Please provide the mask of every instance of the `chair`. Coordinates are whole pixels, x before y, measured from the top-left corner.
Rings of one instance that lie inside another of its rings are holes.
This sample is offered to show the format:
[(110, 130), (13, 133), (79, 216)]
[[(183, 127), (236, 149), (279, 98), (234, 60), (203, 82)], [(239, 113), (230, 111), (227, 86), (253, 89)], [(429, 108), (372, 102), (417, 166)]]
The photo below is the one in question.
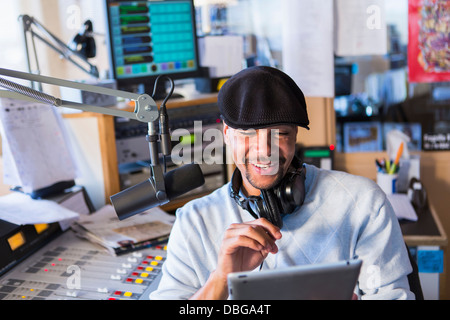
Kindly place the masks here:
[(424, 300), (424, 298), (422, 290), (418, 272), (418, 267), (416, 262), (414, 258), (411, 254), (409, 249), (407, 245), (405, 244), (411, 264), (411, 265), (413, 269), (411, 273), (407, 276), (410, 288), (411, 291), (415, 294), (416, 298), (416, 300)]

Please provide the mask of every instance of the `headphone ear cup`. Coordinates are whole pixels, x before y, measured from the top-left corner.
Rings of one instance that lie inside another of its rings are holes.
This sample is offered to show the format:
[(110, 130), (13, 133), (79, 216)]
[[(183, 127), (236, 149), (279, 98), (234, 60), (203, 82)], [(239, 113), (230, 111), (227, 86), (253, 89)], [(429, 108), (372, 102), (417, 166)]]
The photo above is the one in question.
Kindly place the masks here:
[(292, 213), (295, 209), (303, 204), (305, 196), (305, 178), (303, 168), (299, 168), (301, 169), (297, 170), (284, 179), (281, 185), (275, 190), (275, 194), (278, 196), (283, 213), (288, 214)]
[(272, 190), (261, 190), (261, 201), (259, 201), (258, 208), (260, 216), (266, 218), (270, 222), (275, 225), (281, 228), (283, 224), (280, 212), (280, 206), (277, 197)]

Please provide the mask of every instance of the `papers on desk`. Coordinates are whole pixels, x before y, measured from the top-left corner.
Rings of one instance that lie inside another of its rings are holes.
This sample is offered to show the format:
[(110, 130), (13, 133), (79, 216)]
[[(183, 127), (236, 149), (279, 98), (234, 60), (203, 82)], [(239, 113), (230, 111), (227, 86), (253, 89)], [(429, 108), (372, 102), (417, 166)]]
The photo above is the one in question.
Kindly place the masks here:
[(60, 205), (54, 201), (46, 200), (35, 200), (25, 194), (15, 192), (8, 195), (0, 197), (0, 219), (17, 225), (28, 225), (59, 222), (63, 229), (67, 228), (68, 224), (79, 217), (79, 214)]
[(89, 216), (81, 216), (79, 220), (72, 225), (72, 230), (79, 236), (104, 247), (113, 255), (118, 255), (141, 249), (167, 241), (175, 218), (158, 207), (153, 208), (133, 217), (120, 221), (111, 205), (107, 205)]
[(2, 137), (2, 142), (4, 165), (4, 183), (8, 185), (21, 186), (24, 193), (29, 193), (62, 181), (70, 181), (76, 179), (76, 168), (61, 121), (60, 115), (56, 112), (54, 107), (36, 102), (18, 100), (11, 98), (0, 98), (0, 133)]
[(417, 221), (418, 219), (417, 215), (414, 208), (411, 203), (410, 200), (406, 194), (388, 194), (387, 197), (391, 204), (398, 219), (401, 220), (403, 219), (411, 221)]

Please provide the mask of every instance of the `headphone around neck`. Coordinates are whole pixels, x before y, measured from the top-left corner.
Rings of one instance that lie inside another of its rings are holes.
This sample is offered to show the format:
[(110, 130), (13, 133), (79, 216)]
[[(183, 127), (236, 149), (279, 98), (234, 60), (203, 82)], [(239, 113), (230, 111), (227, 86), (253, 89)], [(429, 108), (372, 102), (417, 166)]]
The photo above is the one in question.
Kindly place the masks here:
[[(273, 224), (281, 228), (283, 224), (281, 214), (290, 214), (296, 209), (303, 204), (305, 196), (305, 176), (302, 161), (295, 156), (288, 171), (279, 184), (273, 188), (265, 190), (261, 189), (260, 196), (241, 197), (239, 193), (242, 185), (242, 178), (240, 170), (236, 168), (232, 176), (230, 187), (230, 195), (236, 202), (240, 206), (247, 211), (256, 219), (260, 217), (265, 218)], [(255, 213), (252, 207), (257, 211)]]

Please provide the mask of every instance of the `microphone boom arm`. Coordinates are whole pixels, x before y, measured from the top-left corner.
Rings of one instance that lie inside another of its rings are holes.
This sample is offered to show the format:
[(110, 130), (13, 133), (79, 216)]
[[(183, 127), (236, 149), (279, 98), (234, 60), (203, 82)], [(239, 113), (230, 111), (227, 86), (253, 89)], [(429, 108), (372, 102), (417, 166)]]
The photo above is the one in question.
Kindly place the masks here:
[(147, 140), (149, 144), (150, 156), (150, 167), (152, 174), (149, 179), (153, 186), (160, 206), (169, 202), (165, 188), (163, 171), (159, 164), (158, 147), (157, 143), (158, 139), (158, 134), (156, 133), (155, 124), (159, 117), (159, 111), (155, 101), (152, 97), (146, 94), (139, 94), (81, 83), (45, 76), (0, 68), (0, 75), (43, 83), (106, 95), (114, 96), (132, 100), (135, 102), (135, 108), (133, 112), (126, 111), (84, 104), (60, 99), (0, 77), (0, 86), (17, 93), (17, 99), (23, 100), (24, 96), (38, 101), (58, 107), (65, 107), (85, 111), (126, 118), (148, 123), (148, 129)]
[[(40, 72), (38, 59), (37, 57), (34, 39), (36, 38), (58, 53), (64, 58), (86, 73), (96, 78), (99, 78), (99, 73), (97, 67), (89, 62), (87, 57), (74, 50), (69, 47), (33, 17), (26, 15), (22, 15), (18, 17), (22, 24), (27, 58), (28, 68), (31, 73), (31, 67), (30, 54), (28, 45), (27, 34), (29, 33), (31, 37), (31, 43), (33, 47), (34, 58), (38, 73)], [(87, 66), (83, 66), (80, 62), (87, 64)], [(71, 57), (77, 57), (75, 59)], [(82, 60), (79, 62), (76, 60)]]
[[(58, 107), (66, 107), (79, 110), (127, 118), (137, 120), (143, 122), (153, 122), (157, 120), (159, 116), (158, 108), (155, 101), (148, 94), (139, 94), (97, 86), (40, 75), (0, 68), (0, 75), (55, 85), (61, 87), (65, 87), (101, 94), (119, 97), (135, 101), (135, 110), (132, 112), (90, 105), (54, 98), (54, 102), (50, 102), (39, 98), (44, 95), (48, 97), (48, 95), (28, 87), (10, 82), (13, 86), (9, 87), (3, 86), (9, 90)], [(34, 97), (29, 95), (34, 93)]]

